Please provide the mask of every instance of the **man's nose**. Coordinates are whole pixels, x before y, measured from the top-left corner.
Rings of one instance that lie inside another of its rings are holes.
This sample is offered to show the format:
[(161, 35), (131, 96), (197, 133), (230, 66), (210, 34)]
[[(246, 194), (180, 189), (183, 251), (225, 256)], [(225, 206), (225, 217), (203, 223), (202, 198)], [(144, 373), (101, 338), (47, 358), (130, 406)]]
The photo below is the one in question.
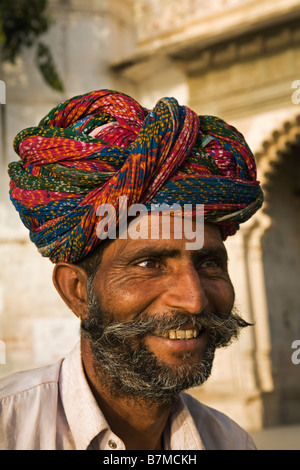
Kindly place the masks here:
[(208, 304), (208, 300), (197, 270), (194, 267), (191, 266), (183, 268), (174, 275), (172, 282), (168, 285), (164, 296), (164, 300), (169, 307), (183, 311), (192, 314), (199, 314), (207, 308)]

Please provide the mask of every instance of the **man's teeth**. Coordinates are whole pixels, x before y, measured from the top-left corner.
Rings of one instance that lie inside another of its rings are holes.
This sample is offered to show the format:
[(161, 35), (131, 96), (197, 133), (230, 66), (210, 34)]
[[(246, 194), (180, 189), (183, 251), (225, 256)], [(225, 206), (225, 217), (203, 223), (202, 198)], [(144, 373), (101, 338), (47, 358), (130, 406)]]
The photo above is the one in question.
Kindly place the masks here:
[(179, 329), (175, 330), (170, 330), (162, 335), (164, 338), (173, 339), (183, 339), (181, 340), (189, 339), (197, 337), (199, 333), (199, 329), (188, 329), (180, 330), (182, 329)]

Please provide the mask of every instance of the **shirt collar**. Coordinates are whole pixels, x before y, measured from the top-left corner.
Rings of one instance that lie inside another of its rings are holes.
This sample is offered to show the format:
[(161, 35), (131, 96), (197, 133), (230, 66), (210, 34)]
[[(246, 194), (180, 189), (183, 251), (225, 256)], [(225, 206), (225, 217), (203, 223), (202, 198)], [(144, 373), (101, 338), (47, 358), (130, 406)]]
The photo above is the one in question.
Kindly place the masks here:
[[(87, 381), (82, 363), (81, 356), (80, 343), (78, 343), (68, 356), (64, 360), (62, 365), (60, 379), (60, 392), (62, 403), (69, 426), (75, 442), (75, 446), (77, 450), (86, 450), (92, 440), (102, 432), (110, 429), (108, 424), (96, 401)], [(191, 414), (183, 399), (183, 395), (179, 395), (173, 403), (167, 426), (164, 431), (164, 441), (166, 450), (195, 450), (204, 449), (204, 446)]]
[(64, 360), (62, 366), (60, 380), (60, 393), (63, 406), (70, 429), (74, 439), (77, 450), (85, 450), (93, 439), (101, 432), (109, 428), (108, 424), (97, 403), (86, 379), (82, 363), (81, 356), (80, 343), (78, 343), (69, 355)]
[(164, 435), (165, 443), (165, 450), (204, 450), (205, 448), (200, 435), (193, 418), (183, 398), (184, 394), (180, 394), (174, 401), (171, 411), (169, 421), (169, 429), (165, 431)]

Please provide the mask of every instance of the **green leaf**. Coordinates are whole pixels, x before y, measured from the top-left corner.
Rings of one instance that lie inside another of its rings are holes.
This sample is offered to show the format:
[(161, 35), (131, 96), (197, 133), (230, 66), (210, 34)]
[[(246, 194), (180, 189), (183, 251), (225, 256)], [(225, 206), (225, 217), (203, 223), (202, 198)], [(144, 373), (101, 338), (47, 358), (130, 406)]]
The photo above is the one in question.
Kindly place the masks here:
[(63, 90), (63, 85), (55, 66), (51, 52), (48, 46), (42, 42), (39, 42), (37, 46), (36, 55), (35, 59), (38, 67), (44, 79), (51, 87), (57, 91), (62, 92)]

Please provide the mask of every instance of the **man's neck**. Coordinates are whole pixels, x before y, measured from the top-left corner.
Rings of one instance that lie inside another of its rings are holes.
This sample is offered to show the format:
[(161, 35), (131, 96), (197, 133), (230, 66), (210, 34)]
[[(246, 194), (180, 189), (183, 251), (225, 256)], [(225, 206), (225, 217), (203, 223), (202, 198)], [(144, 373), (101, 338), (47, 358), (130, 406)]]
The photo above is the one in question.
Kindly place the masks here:
[(110, 393), (108, 381), (96, 375), (90, 360), (85, 361), (83, 353), (83, 364), (88, 382), (96, 400), (111, 429), (124, 443), (126, 450), (163, 450), (163, 432), (167, 422), (170, 413), (171, 405), (167, 404), (150, 403), (144, 400), (140, 400), (133, 398), (114, 396)]
[(121, 397), (114, 398), (107, 394), (102, 389), (101, 392), (93, 390), (94, 396), (111, 429), (124, 443), (127, 450), (163, 450), (163, 432), (167, 422), (170, 412), (170, 405), (150, 405), (143, 401), (136, 401), (133, 399), (125, 399)]

